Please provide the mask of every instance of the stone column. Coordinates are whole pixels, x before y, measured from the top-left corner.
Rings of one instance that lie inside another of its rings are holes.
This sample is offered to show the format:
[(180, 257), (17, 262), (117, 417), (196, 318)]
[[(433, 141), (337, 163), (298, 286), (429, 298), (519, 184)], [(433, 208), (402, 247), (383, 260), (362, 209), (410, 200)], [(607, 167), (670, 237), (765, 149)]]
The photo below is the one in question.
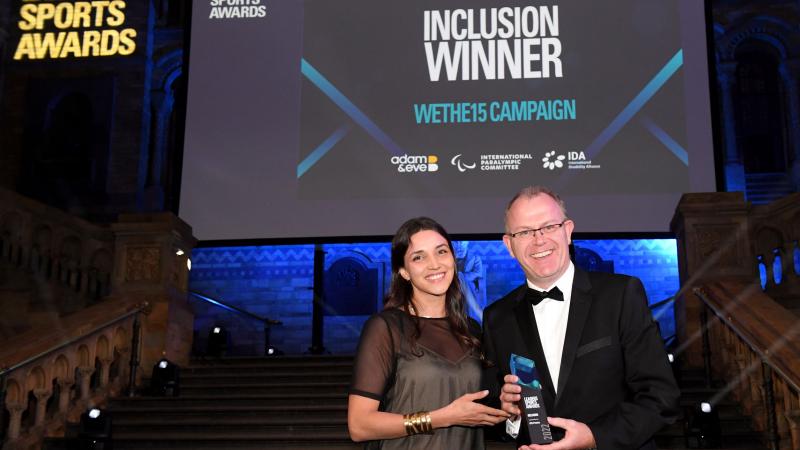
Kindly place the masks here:
[(78, 269), (79, 291), (78, 289), (79, 295), (83, 298), (89, 298), (89, 281), (90, 279), (89, 274), (90, 268), (87, 263), (79, 267)]
[(677, 239), (680, 279), (682, 287), (676, 298), (675, 313), (678, 341), (684, 352), (683, 356), (689, 367), (702, 367), (702, 333), (700, 317), (703, 305), (693, 292), (693, 288), (715, 279), (735, 277), (744, 279), (748, 282), (757, 282), (758, 276), (749, 233), (748, 206), (741, 191), (721, 193), (704, 193), (684, 194), (676, 208), (670, 227)]
[(99, 377), (99, 387), (104, 388), (108, 386), (109, 380), (109, 373), (111, 364), (114, 360), (110, 358), (105, 358), (100, 360), (101, 367)]
[(15, 404), (11, 405), (6, 406), (10, 414), (7, 438), (8, 441), (12, 441), (19, 438), (21, 427), (21, 420), (23, 412), (27, 409), (25, 405), (19, 404)]
[(69, 406), (70, 400), (71, 389), (74, 384), (74, 381), (69, 379), (61, 380), (59, 379), (58, 383), (60, 388), (59, 394), (58, 405), (58, 409), (59, 413), (63, 414), (67, 414), (69, 410)]
[(91, 377), (95, 371), (95, 367), (78, 367), (78, 372), (80, 391), (80, 397), (81, 401), (87, 401), (90, 397), (90, 391), (91, 387), (90, 385)]
[(45, 389), (35, 389), (33, 393), (37, 400), (35, 414), (34, 423), (34, 427), (40, 427), (44, 425), (46, 414), (47, 402), (53, 393), (49, 390)]
[(189, 226), (171, 213), (150, 214), (122, 214), (113, 228), (116, 240), (114, 272), (112, 283), (114, 292), (119, 295), (128, 296), (146, 301), (150, 304), (150, 312), (142, 322), (141, 369), (146, 373), (163, 356), (180, 365), (188, 365), (192, 342), (194, 316), (187, 299), (188, 279), (188, 270), (186, 262), (196, 242)]
[(722, 117), (721, 125), (723, 134), (725, 182), (728, 192), (738, 191), (745, 192), (746, 188), (744, 166), (739, 154), (736, 137), (736, 118), (733, 91), (736, 84), (736, 62), (724, 62), (718, 64), (718, 71), (717, 76), (720, 87), (720, 94)]

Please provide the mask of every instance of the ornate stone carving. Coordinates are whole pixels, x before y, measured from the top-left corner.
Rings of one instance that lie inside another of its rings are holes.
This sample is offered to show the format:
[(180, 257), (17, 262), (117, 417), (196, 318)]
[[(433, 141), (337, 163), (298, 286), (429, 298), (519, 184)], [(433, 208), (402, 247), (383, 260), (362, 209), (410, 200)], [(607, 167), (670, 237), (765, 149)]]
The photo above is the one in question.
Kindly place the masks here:
[(696, 244), (697, 267), (702, 267), (709, 261), (713, 259), (712, 267), (718, 267), (733, 268), (739, 265), (737, 254), (738, 239), (737, 241), (738, 229), (735, 225), (726, 224), (724, 225), (705, 225), (696, 228), (696, 235), (697, 239)]
[(160, 281), (161, 264), (160, 266), (161, 252), (159, 247), (129, 247), (126, 251), (127, 255), (126, 262), (126, 281)]

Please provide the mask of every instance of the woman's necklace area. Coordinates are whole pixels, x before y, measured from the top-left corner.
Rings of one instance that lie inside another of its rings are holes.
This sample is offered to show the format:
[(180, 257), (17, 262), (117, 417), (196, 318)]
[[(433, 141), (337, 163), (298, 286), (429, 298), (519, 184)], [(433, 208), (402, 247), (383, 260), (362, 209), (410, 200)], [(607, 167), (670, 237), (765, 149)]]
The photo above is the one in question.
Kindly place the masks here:
[(426, 315), (420, 314), (416, 309), (413, 304), (409, 303), (409, 313), (416, 316), (421, 318), (432, 319), (445, 318), (446, 314), (442, 316), (438, 316)]

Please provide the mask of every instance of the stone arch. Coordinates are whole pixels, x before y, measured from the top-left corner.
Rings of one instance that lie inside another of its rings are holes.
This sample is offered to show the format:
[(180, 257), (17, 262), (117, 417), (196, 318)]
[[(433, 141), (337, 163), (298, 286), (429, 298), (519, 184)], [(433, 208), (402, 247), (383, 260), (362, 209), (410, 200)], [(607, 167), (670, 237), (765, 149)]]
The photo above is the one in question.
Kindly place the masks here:
[(84, 343), (78, 347), (77, 353), (78, 361), (78, 367), (89, 367), (92, 361), (90, 352), (88, 348)]
[(76, 236), (72, 235), (64, 238), (61, 242), (58, 256), (59, 260), (59, 267), (58, 278), (60, 281), (73, 287), (77, 290), (79, 287), (80, 278), (79, 274), (82, 252), (82, 241)]
[(70, 375), (70, 365), (69, 361), (65, 355), (61, 354), (62, 355), (57, 356), (53, 364), (52, 370), (52, 374), (53, 378), (60, 380), (66, 380)]
[(127, 349), (129, 344), (128, 334), (126, 330), (121, 327), (117, 327), (114, 332), (113, 341), (113, 349), (121, 351)]
[(26, 381), (26, 386), (27, 390), (31, 391), (39, 389), (45, 389), (47, 386), (47, 378), (44, 371), (42, 367), (38, 366), (30, 371), (27, 376)]
[(784, 52), (771, 40), (755, 35), (738, 43), (734, 55), (736, 61), (734, 90), (735, 94), (734, 111), (736, 123), (738, 124), (737, 143), (746, 174), (785, 172), (787, 167), (790, 137), (785, 129), (789, 124), (786, 118), (789, 102), (784, 91), (787, 81), (781, 69), (785, 60)]
[(110, 352), (111, 350), (108, 339), (105, 335), (102, 335), (97, 338), (96, 344), (96, 348), (95, 353), (96, 357), (102, 360), (110, 357)]
[(743, 21), (728, 28), (717, 41), (717, 50), (723, 60), (734, 60), (737, 49), (743, 43), (751, 39), (759, 40), (773, 47), (783, 60), (792, 56), (792, 49), (796, 47), (794, 42), (800, 37), (793, 26), (778, 18), (767, 16), (760, 16), (745, 19)]
[(5, 399), (7, 405), (18, 405), (23, 404), (24, 400), (24, 391), (18, 382), (14, 379), (9, 379), (7, 383), (6, 390), (6, 401)]
[(53, 232), (49, 225), (44, 224), (34, 227), (31, 255), (31, 269), (37, 272), (47, 275), (49, 271), (52, 257), (53, 237)]
[(762, 254), (764, 255), (771, 254), (775, 248), (782, 248), (784, 240), (781, 231), (775, 228), (767, 226), (764, 226), (755, 231), (756, 254)]

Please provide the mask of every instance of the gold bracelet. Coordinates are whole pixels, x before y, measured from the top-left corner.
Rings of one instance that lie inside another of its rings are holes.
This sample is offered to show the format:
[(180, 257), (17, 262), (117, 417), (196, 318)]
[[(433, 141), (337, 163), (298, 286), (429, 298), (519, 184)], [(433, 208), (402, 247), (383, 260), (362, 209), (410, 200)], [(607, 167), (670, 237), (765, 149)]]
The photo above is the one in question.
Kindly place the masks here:
[(403, 416), (405, 429), (408, 436), (415, 434), (412, 423), (410, 414), (404, 414)]
[(433, 431), (430, 413), (426, 411), (421, 411), (416, 413), (403, 415), (404, 424), (408, 436), (422, 433), (429, 433)]

